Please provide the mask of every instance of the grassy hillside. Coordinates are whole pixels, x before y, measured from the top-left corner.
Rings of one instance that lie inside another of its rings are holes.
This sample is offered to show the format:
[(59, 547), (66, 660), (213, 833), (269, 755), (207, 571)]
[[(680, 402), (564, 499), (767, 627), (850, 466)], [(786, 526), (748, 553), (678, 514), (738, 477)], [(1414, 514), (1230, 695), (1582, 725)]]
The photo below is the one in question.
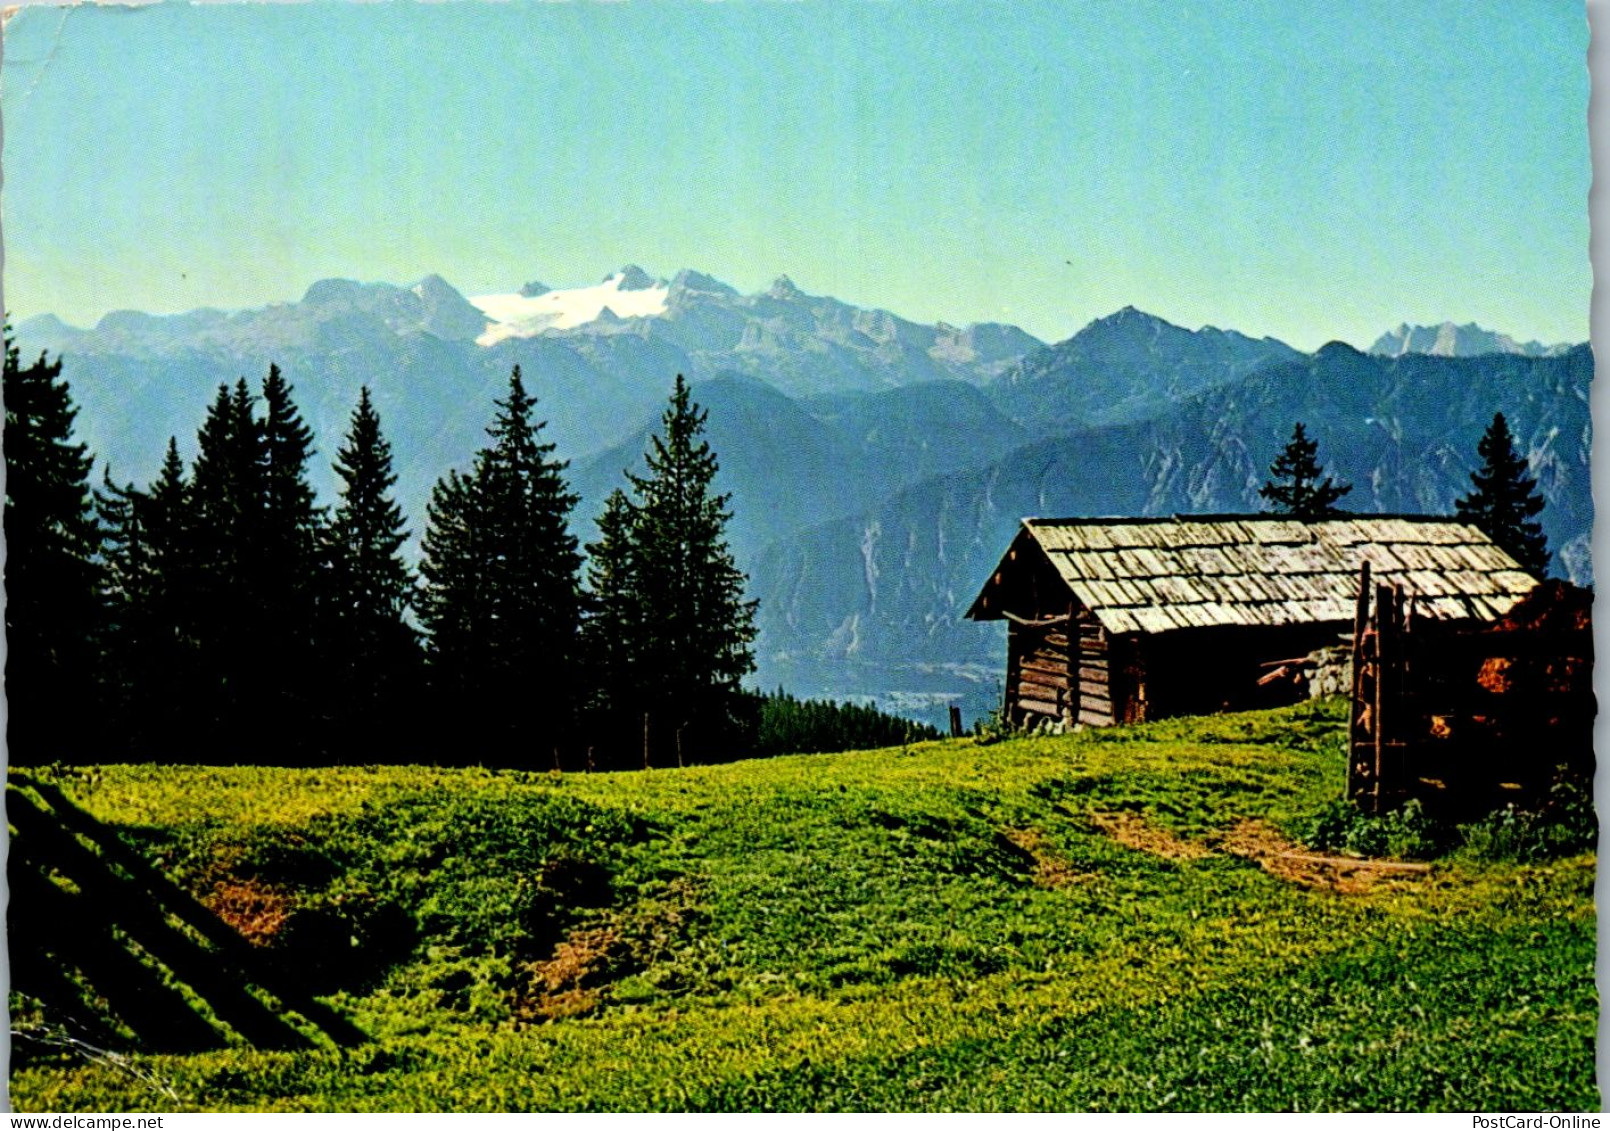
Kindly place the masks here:
[[(13, 1102), (18, 1110), (255, 1109), (1595, 1109), (1592, 855), (1504, 863), (1458, 847), (1423, 870), (1328, 864), (1293, 842), (1342, 790), (1342, 721), (1324, 705), (987, 745), (966, 740), (644, 774), (558, 776), (385, 767), (302, 770), (120, 766), (35, 772), (110, 833), (100, 857), (131, 847), (247, 937), (282, 989), (252, 993), (302, 1033), (306, 1049), (248, 1048), (204, 991), (183, 991), (221, 1047), (189, 1053), (110, 1055), (65, 1049), (38, 1008), (14, 998)], [(288, 1001), (285, 978), (354, 1022), (370, 1039), (348, 1048)], [(13, 811), (44, 796), (15, 774)]]

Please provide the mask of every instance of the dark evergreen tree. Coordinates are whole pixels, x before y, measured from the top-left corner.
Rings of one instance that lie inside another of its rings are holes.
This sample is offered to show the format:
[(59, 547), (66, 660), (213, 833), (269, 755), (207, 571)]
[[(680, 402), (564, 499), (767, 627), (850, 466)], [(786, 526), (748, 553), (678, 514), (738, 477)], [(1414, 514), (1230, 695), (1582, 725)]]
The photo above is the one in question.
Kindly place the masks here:
[(1307, 438), (1304, 424), (1299, 422), (1295, 426), (1292, 438), (1270, 466), (1271, 479), (1259, 490), (1259, 495), (1270, 501), (1275, 511), (1306, 521), (1342, 514), (1335, 504), (1353, 489), (1349, 484), (1336, 485), (1330, 477), (1321, 478), (1323, 470), (1317, 461), (1318, 442)]
[(753, 725), (753, 702), (742, 694), (741, 679), (753, 669), (754, 602), (744, 600), (745, 577), (735, 564), (724, 536), (730, 496), (712, 491), (719, 460), (702, 437), (707, 413), (692, 403), (686, 381), (678, 374), (660, 434), (651, 437), (646, 476), (628, 475), (636, 501), (616, 500), (603, 532), (610, 551), (594, 580), (595, 618), (619, 636), (630, 663), (625, 689), (611, 689), (616, 719), (642, 716), (644, 760), (665, 763), (724, 756), (735, 752)]
[(221, 386), (198, 435), (198, 449), (185, 508), (195, 637), (202, 672), (196, 690), (193, 733), (209, 750), (206, 756), (262, 761), (301, 760), (311, 755), (322, 734), (314, 689), (322, 683), (315, 614), (322, 518), (307, 480), (306, 464), (312, 453), (312, 436), (291, 400), (292, 390), (274, 366), (262, 386), (267, 413), (259, 419), (255, 399), (243, 379), (233, 387)]
[(4, 510), (7, 659), (5, 670), (10, 758), (17, 763), (92, 755), (100, 738), (92, 722), (100, 717), (97, 654), (101, 607), (97, 556), (101, 535), (93, 513), (88, 475), (93, 460), (83, 445), (73, 442), (74, 407), (67, 383), (60, 378), (61, 360), (50, 361), (43, 355), (27, 367), (22, 366), (7, 325), (4, 336), (4, 363), (0, 386), (5, 408), (2, 446), (7, 471)]
[(103, 656), (108, 676), (109, 753), (147, 761), (190, 757), (201, 752), (187, 746), (188, 720), (202, 678), (194, 645), (184, 473), (175, 442), (171, 438), (159, 478), (146, 490), (114, 483), (107, 471), (95, 505), (104, 534), (102, 560), (105, 611)]
[(259, 557), (266, 460), (261, 423), (256, 417), (254, 399), (243, 379), (233, 389), (221, 384), (198, 433), (198, 452), (191, 471), (188, 503), (193, 564), (191, 617), (199, 659), (198, 681), (189, 689), (186, 736), (204, 759), (237, 757), (250, 762), (264, 755), (253, 713), (261, 644), (267, 621), (254, 583), (263, 567)]
[(280, 601), (303, 606), (309, 599), (324, 517), (315, 504), (315, 494), (308, 480), (308, 464), (314, 452), (312, 430), (304, 423), (292, 399), (293, 389), (273, 364), (263, 385), (264, 417), (262, 425), (264, 471), (260, 544), (265, 564), (271, 564), (271, 587)]
[(254, 411), (254, 401), (243, 379), (233, 389), (221, 384), (198, 433), (198, 453), (192, 469), (189, 503), (193, 511), (200, 584), (210, 597), (212, 590), (238, 586), (251, 565), (247, 560), (257, 547), (266, 467), (262, 430)]
[(582, 635), (584, 661), (589, 678), (586, 693), (589, 738), (599, 749), (597, 757), (611, 764), (630, 764), (625, 755), (631, 745), (630, 736), (641, 738), (641, 705), (648, 680), (633, 655), (639, 627), (652, 611), (636, 577), (637, 512), (623, 491), (616, 489), (608, 496), (597, 522), (599, 541), (587, 545), (587, 587)]
[(1541, 580), (1546, 574), (1551, 557), (1541, 524), (1534, 520), (1546, 504), (1529, 472), (1529, 462), (1518, 453), (1505, 416), (1497, 412), (1477, 447), (1483, 466), (1470, 476), (1474, 490), (1455, 502), (1457, 516), (1482, 530), (1528, 572)]
[(535, 405), (516, 367), (489, 434), (493, 443), (478, 454), (471, 474), (450, 473), (432, 492), (421, 570), (426, 585), (420, 610), (429, 636), (428, 657), (433, 679), (460, 734), (468, 730), (484, 748), (469, 754), (511, 764), (552, 766), (559, 747), (568, 741), (578, 687), (576, 667), (580, 610), (577, 541), (567, 523), (578, 496), (569, 492), (562, 474), (567, 464), (553, 459), (554, 444), (540, 442), (542, 425), (531, 420)]
[(258, 523), (248, 543), (253, 553), (245, 581), (250, 592), (255, 593), (262, 625), (248, 696), (252, 713), (261, 717), (260, 735), (273, 760), (315, 757), (325, 739), (326, 718), (320, 707), (329, 687), (317, 613), (317, 598), (324, 585), (322, 549), (325, 520), (308, 479), (308, 465), (314, 453), (313, 434), (293, 402), (293, 389), (273, 364), (262, 386), (264, 413), (261, 423), (262, 490)]
[(157, 480), (133, 499), (141, 515), (139, 527), (144, 553), (144, 584), (137, 592), (143, 607), (133, 612), (142, 631), (125, 683), (133, 697), (129, 717), (138, 756), (149, 759), (195, 756), (204, 752), (187, 745), (197, 708), (196, 698), (206, 683), (198, 641), (194, 599), (198, 566), (196, 536), (189, 486), (175, 440), (171, 436)]
[(150, 651), (152, 593), (158, 581), (146, 531), (148, 500), (132, 483), (120, 486), (111, 479), (109, 469), (103, 472), (103, 486), (94, 493), (94, 506), (102, 531), (103, 620), (101, 650), (107, 692), (104, 707), (107, 713), (108, 756), (129, 755), (144, 745), (143, 705), (140, 686)]
[(418, 610), (427, 634), (427, 655), (431, 670), (431, 682), (439, 693), (453, 699), (460, 685), (469, 683), (469, 673), (459, 674), (475, 654), (475, 642), (490, 631), (491, 619), (481, 579), (487, 568), (479, 545), (487, 522), (482, 516), (481, 498), (473, 478), (454, 469), (434, 485), (427, 507), (427, 525), (422, 541), (421, 575), (424, 583), (418, 595)]
[[(172, 603), (175, 614), (182, 607), (185, 592), (195, 567), (191, 552), (194, 545), (190, 492), (175, 438), (170, 437), (164, 460), (156, 480), (144, 494), (146, 519), (143, 525), (154, 572), (161, 580), (164, 600)], [(177, 616), (167, 616), (169, 623), (180, 624), (184, 618)]]
[(419, 644), (406, 619), (413, 587), (412, 575), (400, 551), (407, 538), (405, 519), (391, 492), (396, 482), (389, 442), (385, 439), (368, 388), (364, 387), (333, 469), (341, 481), (340, 498), (329, 531), (328, 621), (332, 700), (330, 715), (340, 748), (368, 745), (394, 750), (403, 730), (399, 723), (409, 695), (416, 691)]

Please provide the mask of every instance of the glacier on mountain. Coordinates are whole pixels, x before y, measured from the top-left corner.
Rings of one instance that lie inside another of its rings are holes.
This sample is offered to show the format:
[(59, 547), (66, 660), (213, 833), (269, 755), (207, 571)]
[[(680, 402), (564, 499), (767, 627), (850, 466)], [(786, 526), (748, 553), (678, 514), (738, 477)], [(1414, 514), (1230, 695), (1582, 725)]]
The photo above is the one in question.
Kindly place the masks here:
[(637, 267), (627, 267), (611, 275), (600, 284), (581, 288), (548, 290), (536, 295), (517, 293), (473, 296), (468, 300), (492, 321), (476, 340), (481, 346), (492, 346), (507, 339), (534, 337), (548, 330), (567, 330), (599, 320), (606, 309), (618, 318), (655, 317), (665, 314), (671, 286), (662, 280), (651, 280)]

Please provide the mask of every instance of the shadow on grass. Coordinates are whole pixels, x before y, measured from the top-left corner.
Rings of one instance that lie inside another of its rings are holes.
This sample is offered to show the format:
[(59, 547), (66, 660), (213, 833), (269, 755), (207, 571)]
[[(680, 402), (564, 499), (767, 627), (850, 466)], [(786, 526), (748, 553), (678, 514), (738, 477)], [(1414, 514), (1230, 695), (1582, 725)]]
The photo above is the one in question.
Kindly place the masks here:
[(261, 1049), (299, 1049), (327, 1043), (350, 1047), (366, 1041), (359, 1028), (314, 997), (293, 971), (278, 967), (263, 953), (48, 783), (27, 779), (7, 787), (7, 813), (12, 835), (8, 871), (12, 899), (7, 911), (13, 991), (35, 1001), (75, 1039), (104, 1048), (131, 1046), (147, 1052), (190, 1052), (225, 1046), (234, 1038)]

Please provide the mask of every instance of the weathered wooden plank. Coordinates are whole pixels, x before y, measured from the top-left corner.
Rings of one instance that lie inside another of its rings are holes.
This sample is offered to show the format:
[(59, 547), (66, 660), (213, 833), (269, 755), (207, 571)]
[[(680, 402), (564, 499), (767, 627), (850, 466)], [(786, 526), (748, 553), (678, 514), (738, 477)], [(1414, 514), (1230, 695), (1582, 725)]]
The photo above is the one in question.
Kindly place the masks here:
[(1107, 688), (1080, 683), (1080, 704), (1094, 704), (1110, 711), (1111, 707), (1111, 700)]
[(1020, 674), (1021, 683), (1025, 685), (1031, 684), (1040, 686), (1067, 690), (1071, 685), (1066, 673), (1059, 675), (1025, 668)]
[(1069, 638), (1066, 633), (1046, 633), (1042, 640), (1044, 644), (1048, 644), (1060, 648), (1066, 648), (1069, 642)]
[(1052, 675), (1066, 675), (1069, 669), (1069, 665), (1066, 657), (1059, 657), (1054, 660), (1032, 658), (1021, 661), (1019, 667), (1023, 670), (1032, 670)]
[(1055, 704), (1065, 701), (1066, 695), (1059, 695), (1057, 691), (1053, 689), (1025, 683), (1018, 688), (1017, 696), (1020, 702), (1031, 700)]
[(1081, 709), (1078, 715), (1078, 721), (1084, 725), (1097, 726), (1109, 726), (1114, 724), (1111, 716)]
[(1025, 683), (1018, 690), (1018, 699), (1037, 699), (1041, 702), (1067, 702), (1069, 695), (1066, 690), (1058, 690), (1058, 688), (1044, 688), (1033, 683)]
[(1082, 683), (1088, 683), (1102, 687), (1110, 686), (1109, 670), (1104, 666), (1098, 667), (1086, 666), (1082, 664), (1077, 672)]
[(1021, 710), (1035, 713), (1058, 719), (1062, 718), (1062, 711), (1054, 704), (1045, 703), (1040, 701), (1020, 699), (1018, 705)]

